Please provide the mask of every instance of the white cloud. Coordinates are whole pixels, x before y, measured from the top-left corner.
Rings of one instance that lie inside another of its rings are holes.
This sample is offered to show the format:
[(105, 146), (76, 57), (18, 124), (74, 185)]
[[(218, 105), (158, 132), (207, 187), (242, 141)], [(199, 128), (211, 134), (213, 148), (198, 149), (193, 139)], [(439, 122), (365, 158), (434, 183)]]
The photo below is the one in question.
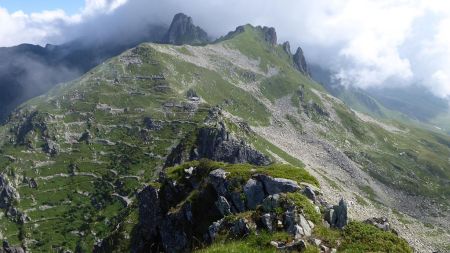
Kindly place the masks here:
[(73, 38), (82, 34), (87, 34), (95, 39), (113, 34), (124, 34), (142, 31), (148, 23), (162, 22), (167, 24), (176, 12), (184, 12), (193, 17), (195, 22), (203, 27), (213, 36), (220, 36), (240, 25), (246, 23), (276, 26), (280, 40), (290, 40), (292, 45), (302, 45), (309, 61), (321, 64), (334, 70), (343, 83), (364, 87), (422, 82), (429, 87), (436, 95), (445, 96), (450, 95), (450, 2), (446, 0), (259, 0), (163, 0), (86, 0), (85, 6), (78, 14), (70, 16), (61, 11), (52, 11), (35, 14), (9, 13), (0, 7), (0, 46), (7, 46), (25, 42), (44, 44), (49, 41), (57, 42)]

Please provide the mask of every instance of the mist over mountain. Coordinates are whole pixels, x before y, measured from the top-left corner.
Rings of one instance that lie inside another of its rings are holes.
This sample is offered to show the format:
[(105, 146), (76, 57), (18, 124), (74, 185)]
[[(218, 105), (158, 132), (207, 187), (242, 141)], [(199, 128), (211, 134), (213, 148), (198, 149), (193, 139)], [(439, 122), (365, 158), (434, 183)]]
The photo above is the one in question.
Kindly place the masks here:
[(151, 24), (170, 25), (170, 17), (179, 12), (190, 13), (201, 27), (214, 38), (220, 36), (244, 23), (254, 23), (277, 27), (280, 41), (289, 40), (293, 46), (302, 45), (310, 62), (317, 64), (332, 70), (344, 86), (353, 86), (362, 88), (402, 86), (418, 83), (430, 90), (435, 96), (444, 97), (450, 94), (449, 81), (450, 37), (446, 29), (450, 19), (450, 8), (447, 1), (442, 0), (432, 1), (370, 1), (296, 1), (290, 0), (280, 4), (275, 1), (217, 1), (210, 2), (197, 0), (187, 2), (178, 0), (158, 1), (132, 0), (87, 0), (84, 8), (78, 13), (69, 15), (61, 11), (15, 15), (4, 10), (0, 14), (10, 26), (0, 29), (0, 45), (9, 46), (25, 43), (41, 44), (52, 43), (60, 44), (80, 38), (96, 41), (124, 42), (142, 33)]

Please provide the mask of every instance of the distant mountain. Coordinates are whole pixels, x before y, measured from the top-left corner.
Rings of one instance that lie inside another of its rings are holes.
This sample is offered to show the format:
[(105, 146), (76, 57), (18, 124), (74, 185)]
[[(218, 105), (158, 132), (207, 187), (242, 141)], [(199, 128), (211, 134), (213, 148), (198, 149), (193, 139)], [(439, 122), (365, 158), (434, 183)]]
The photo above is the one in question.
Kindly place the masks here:
[(414, 121), (420, 125), (427, 128), (437, 126), (450, 133), (449, 106), (449, 100), (438, 97), (433, 94), (426, 88), (417, 84), (399, 87), (376, 87), (363, 89), (351, 86), (347, 87), (340, 85), (337, 81), (332, 79), (332, 73), (317, 65), (313, 65), (310, 67), (312, 74), (312, 78), (323, 85), (330, 93), (344, 101), (349, 107), (377, 118), (386, 119), (395, 119), (410, 122)]
[(80, 76), (95, 66), (103, 62), (107, 59), (144, 42), (155, 42), (173, 44), (201, 44), (209, 41), (207, 33), (193, 24), (192, 18), (180, 13), (175, 15), (169, 28), (159, 25), (150, 26), (138, 36), (134, 38), (127, 38), (126, 42), (116, 42), (124, 40), (117, 38), (112, 38), (98, 42), (93, 42), (85, 37), (62, 45), (48, 45), (44, 47), (36, 45), (25, 44), (8, 48), (0, 48), (0, 122), (4, 121), (10, 112), (17, 106), (28, 99), (44, 93), (56, 84), (72, 80)]

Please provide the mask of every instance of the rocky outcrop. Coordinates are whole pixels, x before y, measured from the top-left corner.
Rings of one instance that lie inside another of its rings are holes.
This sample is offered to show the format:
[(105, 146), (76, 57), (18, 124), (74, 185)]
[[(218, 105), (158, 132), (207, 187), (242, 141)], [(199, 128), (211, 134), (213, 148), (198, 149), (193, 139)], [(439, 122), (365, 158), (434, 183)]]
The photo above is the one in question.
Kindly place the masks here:
[(174, 17), (168, 31), (164, 37), (162, 43), (173, 44), (177, 45), (188, 44), (201, 44), (206, 43), (209, 41), (207, 33), (203, 29), (199, 27), (194, 25), (192, 18), (182, 13), (177, 13)]
[(290, 43), (287, 41), (283, 43), (282, 46), (282, 47), (286, 54), (290, 57), (292, 57), (291, 49), (290, 47)]
[(310, 76), (309, 70), (304, 55), (303, 51), (299, 46), (296, 52), (293, 57), (294, 65), (295, 68), (303, 74), (307, 76)]
[(347, 224), (348, 223), (347, 208), (347, 204), (344, 199), (340, 199), (339, 205), (336, 205), (327, 209), (325, 213), (325, 219), (331, 227), (339, 228), (340, 229), (344, 228)]
[(311, 237), (314, 223), (307, 219), (301, 207), (295, 205), (285, 194), (293, 192), (301, 193), (303, 189), (294, 181), (256, 173), (243, 183), (241, 177), (233, 177), (227, 170), (219, 168), (208, 171), (200, 166), (181, 169), (176, 173), (181, 173), (176, 181), (172, 178), (162, 175), (160, 179), (161, 185), (159, 189), (149, 185), (138, 194), (139, 208), (139, 215), (138, 236), (132, 252), (162, 251), (167, 252), (187, 252), (194, 247), (214, 242), (218, 235), (225, 234), (234, 238), (241, 238), (248, 235), (256, 230), (285, 231), (291, 234), (295, 240), (289, 243), (277, 242), (277, 249), (291, 251), (305, 248), (304, 238)]
[(264, 34), (264, 38), (266, 42), (267, 42), (272, 46), (278, 45), (277, 44), (277, 36), (275, 28), (271, 27), (263, 27), (262, 29)]
[(371, 218), (364, 221), (365, 223), (370, 224), (384, 231), (392, 231), (396, 233), (396, 232), (391, 229), (391, 226), (387, 218), (386, 217), (382, 217), (378, 218), (374, 217), (375, 218)]
[(2, 244), (2, 248), (0, 248), (0, 253), (25, 253), (25, 249), (19, 246), (10, 246), (8, 242), (9, 241), (4, 240)]
[[(170, 167), (187, 161), (198, 160), (204, 158), (212, 160), (235, 164), (238, 163), (247, 163), (255, 165), (267, 165), (271, 163), (270, 159), (265, 155), (254, 149), (243, 140), (235, 137), (228, 131), (224, 122), (216, 115), (211, 116), (205, 126), (200, 128), (195, 132), (186, 136), (172, 151), (166, 160), (165, 167)], [(211, 114), (217, 114), (221, 111), (216, 111)], [(247, 132), (247, 129), (242, 130)]]
[(10, 207), (14, 200), (18, 198), (18, 194), (15, 188), (11, 186), (7, 180), (5, 175), (4, 174), (0, 174), (0, 208), (3, 209)]

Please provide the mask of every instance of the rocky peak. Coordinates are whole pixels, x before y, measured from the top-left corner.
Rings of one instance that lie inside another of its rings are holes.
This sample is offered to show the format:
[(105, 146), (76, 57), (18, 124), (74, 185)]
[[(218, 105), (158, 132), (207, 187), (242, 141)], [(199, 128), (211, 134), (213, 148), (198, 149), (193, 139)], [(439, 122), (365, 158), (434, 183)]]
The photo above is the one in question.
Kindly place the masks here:
[(284, 51), (290, 56), (292, 56), (291, 50), (290, 48), (290, 44), (287, 40), (286, 42), (284, 42), (282, 46)]
[(305, 75), (308, 76), (310, 76), (309, 71), (303, 51), (300, 46), (297, 50), (293, 57), (294, 63), (295, 68)]
[(271, 27), (263, 27), (264, 37), (265, 41), (266, 41), (273, 46), (275, 46), (277, 43), (277, 36), (275, 28)]
[(168, 31), (164, 37), (162, 42), (165, 43), (178, 45), (185, 44), (200, 44), (205, 43), (209, 41), (207, 33), (203, 29), (199, 27), (194, 25), (192, 18), (182, 13), (177, 13), (174, 17)]

